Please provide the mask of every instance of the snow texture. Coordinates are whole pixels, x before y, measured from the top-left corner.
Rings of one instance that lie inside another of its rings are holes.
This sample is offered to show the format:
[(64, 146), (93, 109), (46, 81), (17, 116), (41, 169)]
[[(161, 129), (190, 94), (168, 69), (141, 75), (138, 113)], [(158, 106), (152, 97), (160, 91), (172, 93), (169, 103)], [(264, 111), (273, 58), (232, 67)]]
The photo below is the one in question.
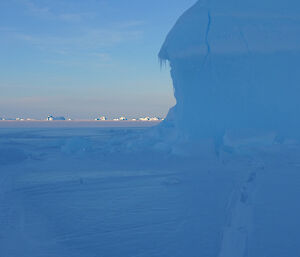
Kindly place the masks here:
[(298, 200), (300, 193), (300, 144), (294, 143), (274, 144), (270, 136), (246, 140), (227, 136), (226, 143), (234, 148), (234, 153), (222, 152), (219, 157), (209, 153), (209, 143), (205, 144), (192, 156), (176, 155), (164, 147), (144, 148), (136, 152), (124, 150), (132, 145), (127, 143), (153, 129), (115, 128), (30, 129), (21, 128), (17, 129), (0, 129), (0, 257), (79, 257), (83, 256), (100, 257), (170, 257), (196, 257), (200, 256), (215, 257), (261, 257), (270, 256), (275, 257), (298, 256), (300, 236), (299, 231), (300, 226), (299, 222), (300, 210)]

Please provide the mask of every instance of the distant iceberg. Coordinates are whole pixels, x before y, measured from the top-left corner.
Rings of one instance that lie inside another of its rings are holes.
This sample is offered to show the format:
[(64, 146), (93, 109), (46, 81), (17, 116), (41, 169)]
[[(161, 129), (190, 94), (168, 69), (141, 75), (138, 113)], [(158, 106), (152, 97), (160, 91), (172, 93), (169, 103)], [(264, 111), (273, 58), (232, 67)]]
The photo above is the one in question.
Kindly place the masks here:
[(47, 120), (50, 121), (54, 121), (52, 120), (59, 121), (57, 120), (62, 121), (66, 120), (65, 117), (61, 116), (59, 117), (55, 117), (51, 115), (48, 115)]

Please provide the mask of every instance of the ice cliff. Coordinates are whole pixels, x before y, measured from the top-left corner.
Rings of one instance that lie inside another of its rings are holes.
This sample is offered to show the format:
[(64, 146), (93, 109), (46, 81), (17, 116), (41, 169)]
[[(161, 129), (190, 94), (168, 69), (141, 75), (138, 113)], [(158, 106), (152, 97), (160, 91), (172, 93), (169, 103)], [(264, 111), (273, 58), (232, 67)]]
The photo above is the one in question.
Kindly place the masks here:
[(209, 1), (199, 1), (182, 15), (169, 33), (159, 53), (159, 58), (170, 63), (175, 95), (177, 103), (170, 111), (163, 126), (174, 125), (178, 133), (188, 138), (201, 138), (214, 137), (221, 138), (226, 131), (246, 130), (273, 131), (281, 135), (297, 136), (300, 126), (300, 3), (296, 0), (247, 0), (243, 1), (233, 0), (213, 0)]

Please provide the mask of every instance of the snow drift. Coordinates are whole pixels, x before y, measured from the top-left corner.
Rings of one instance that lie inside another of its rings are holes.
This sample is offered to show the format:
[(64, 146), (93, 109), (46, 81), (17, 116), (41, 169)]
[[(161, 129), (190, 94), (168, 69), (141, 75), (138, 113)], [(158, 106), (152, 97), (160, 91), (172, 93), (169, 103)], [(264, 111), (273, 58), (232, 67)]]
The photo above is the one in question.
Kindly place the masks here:
[(211, 137), (218, 138), (223, 137), (225, 131), (249, 130), (258, 131), (272, 131), (280, 135), (297, 136), (300, 125), (299, 119), (300, 115), (300, 19), (300, 2), (295, 0), (280, 1), (276, 0), (251, 0), (241, 1), (231, 0), (225, 1), (214, 0), (210, 1), (199, 1), (182, 15), (168, 35), (159, 54), (159, 58), (170, 63), (175, 95), (178, 104), (170, 110), (164, 125), (174, 125), (178, 134), (195, 139)]

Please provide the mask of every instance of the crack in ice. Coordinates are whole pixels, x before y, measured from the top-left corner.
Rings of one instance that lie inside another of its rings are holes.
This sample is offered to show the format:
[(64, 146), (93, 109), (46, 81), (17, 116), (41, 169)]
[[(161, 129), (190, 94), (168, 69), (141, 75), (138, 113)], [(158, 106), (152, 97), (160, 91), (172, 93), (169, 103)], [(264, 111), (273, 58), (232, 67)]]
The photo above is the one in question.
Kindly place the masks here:
[(208, 39), (211, 27), (211, 14), (209, 10), (208, 11), (208, 20), (205, 36), (205, 43), (207, 48), (207, 52), (205, 57), (204, 59), (204, 63), (202, 64), (205, 64), (209, 55), (210, 55), (211, 51), (211, 49), (210, 44)]
[(243, 29), (239, 29), (240, 35), (243, 42), (244, 43), (248, 54), (250, 54), (250, 49), (249, 44), (247, 40), (243, 31), (241, 30)]
[(209, 10), (208, 12), (208, 22), (206, 31), (205, 40), (207, 48), (207, 55), (209, 55), (211, 51), (210, 45), (208, 39), (209, 34), (211, 25), (211, 14)]

